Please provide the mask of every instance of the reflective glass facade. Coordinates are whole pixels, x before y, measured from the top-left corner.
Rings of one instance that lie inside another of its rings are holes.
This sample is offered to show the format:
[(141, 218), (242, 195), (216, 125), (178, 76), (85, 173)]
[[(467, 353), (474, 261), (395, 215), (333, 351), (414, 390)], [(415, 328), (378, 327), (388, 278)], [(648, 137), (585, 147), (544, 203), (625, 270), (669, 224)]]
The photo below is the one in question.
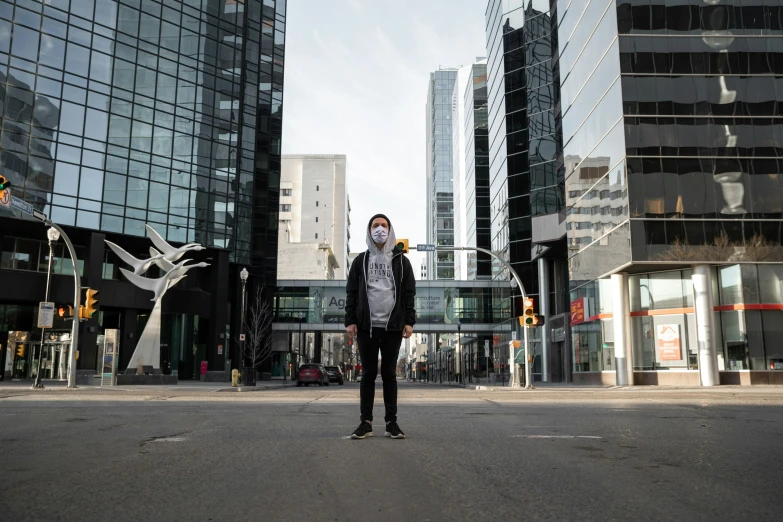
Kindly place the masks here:
[[(558, 213), (564, 207), (562, 153), (562, 138), (556, 109), (560, 95), (556, 62), (557, 44), (556, 19), (550, 15), (558, 10), (547, 0), (490, 0), (486, 14), (486, 26), (488, 58), (489, 160), (492, 248), (506, 257), (522, 280), (528, 295), (538, 294), (538, 268), (533, 261), (532, 216)], [(494, 264), (494, 276), (500, 275), (500, 265)]]
[[(491, 250), (491, 223), (489, 181), (489, 158), (487, 88), (487, 71), (486, 63), (479, 63), (472, 66), (463, 102), (465, 145), (465, 185), (464, 192), (466, 200), (466, 245)], [(467, 277), (471, 280), (491, 277), (491, 256), (481, 252), (469, 252), (467, 258)]]
[(563, 123), (568, 219), (568, 238), (572, 288), (631, 263), (758, 262), (782, 262), (783, 183), (779, 177), (782, 135), (780, 121), (783, 37), (779, 6), (755, 1), (681, 2), (621, 0), (583, 3), (563, 1), (559, 25)]
[[(285, 0), (51, 0), (46, 2), (19, 0), (0, 2), (0, 100), (2, 104), (2, 133), (0, 148), (4, 175), (11, 181), (13, 194), (31, 203), (59, 224), (142, 237), (147, 222), (171, 242), (199, 242), (206, 246), (230, 250), (231, 261), (249, 263), (275, 280), (284, 50)], [(3, 208), (0, 215), (21, 217), (18, 212)]]
[[(448, 246), (454, 246), (454, 208), (453, 153), (452, 98), (458, 71), (454, 69), (441, 69), (430, 74), (427, 107), (427, 243)], [(427, 253), (428, 272), (430, 279), (455, 279), (455, 257), (454, 252)]]

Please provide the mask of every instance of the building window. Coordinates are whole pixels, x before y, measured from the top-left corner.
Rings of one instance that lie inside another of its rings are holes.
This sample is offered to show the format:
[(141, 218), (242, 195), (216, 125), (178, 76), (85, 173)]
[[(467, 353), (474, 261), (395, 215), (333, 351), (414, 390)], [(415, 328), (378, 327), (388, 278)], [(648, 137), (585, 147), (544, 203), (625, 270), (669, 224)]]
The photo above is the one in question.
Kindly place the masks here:
[(319, 203), (317, 200), (316, 202), (316, 207), (320, 206), (319, 205)]
[(292, 196), (292, 189), (281, 189), (281, 196), (288, 197)]
[(319, 185), (316, 185), (316, 191), (319, 191)]
[(318, 239), (318, 233), (315, 233), (315, 239)]
[(291, 205), (289, 204), (281, 204), (280, 207), (280, 212), (291, 212)]
[(317, 224), (319, 222), (319, 218), (316, 216), (315, 220)]
[[(48, 272), (49, 250), (48, 242), (10, 237), (5, 236), (0, 243), (0, 268), (5, 269), (44, 272)], [(73, 275), (73, 267), (69, 251), (63, 242), (58, 242), (53, 249), (54, 253), (52, 265), (52, 273), (60, 275)], [(80, 275), (84, 276), (84, 247), (75, 246)]]

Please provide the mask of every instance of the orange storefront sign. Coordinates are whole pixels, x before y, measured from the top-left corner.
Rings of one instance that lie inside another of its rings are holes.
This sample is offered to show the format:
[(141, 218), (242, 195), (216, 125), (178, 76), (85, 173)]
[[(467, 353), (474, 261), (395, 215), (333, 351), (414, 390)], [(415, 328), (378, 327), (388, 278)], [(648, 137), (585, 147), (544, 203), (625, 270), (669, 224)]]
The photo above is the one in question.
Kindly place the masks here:
[(682, 359), (680, 339), (679, 325), (675, 324), (665, 324), (661, 325), (657, 325), (657, 340), (660, 361), (677, 361)]
[(586, 298), (580, 298), (570, 303), (570, 325), (572, 326), (583, 323), (585, 322), (586, 304)]

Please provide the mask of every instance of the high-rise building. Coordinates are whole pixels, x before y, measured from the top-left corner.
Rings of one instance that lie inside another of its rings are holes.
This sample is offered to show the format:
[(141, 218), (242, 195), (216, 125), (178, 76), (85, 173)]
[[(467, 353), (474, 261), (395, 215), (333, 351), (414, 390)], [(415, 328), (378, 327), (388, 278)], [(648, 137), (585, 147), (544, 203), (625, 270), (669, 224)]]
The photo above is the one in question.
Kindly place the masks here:
[[(464, 226), (467, 246), (491, 249), (491, 225), (489, 187), (489, 150), (487, 96), (487, 72), (486, 59), (480, 59), (471, 69), (468, 86), (465, 90), (463, 104), (465, 146), (463, 151), (465, 169), (464, 173), (465, 217)], [(473, 280), (491, 277), (491, 258), (488, 254), (480, 252), (468, 252), (467, 257), (467, 278)]]
[[(564, 285), (558, 283), (565, 276), (565, 265), (556, 261), (565, 255), (565, 228), (561, 214), (565, 204), (563, 193), (562, 138), (556, 112), (559, 96), (558, 71), (556, 59), (557, 43), (556, 8), (547, 0), (490, 0), (486, 11), (488, 104), (489, 112), (489, 176), (492, 250), (504, 257), (520, 277), (527, 295), (538, 300), (537, 312), (546, 318), (565, 313)], [(534, 373), (540, 373), (543, 380), (550, 380), (550, 365), (557, 368), (556, 381), (562, 378), (564, 343), (556, 343), (550, 348), (549, 337), (536, 330), (531, 337), (532, 348), (542, 355), (534, 361)], [(492, 273), (495, 278), (510, 279), (500, 262), (494, 260)], [(521, 314), (521, 304), (516, 293), (512, 309)], [(500, 335), (500, 347), (507, 346), (507, 340)]]
[[(779, 8), (764, 2), (671, 2), (532, 0), (507, 1), (489, 0), (487, 12), (491, 186), (493, 210), (493, 250), (510, 246), (509, 259), (516, 263), (512, 223), (529, 206), (532, 254), (529, 274), (522, 261), (519, 269), (529, 293), (538, 294), (539, 312), (550, 313), (545, 328), (533, 330), (544, 357), (538, 369), (542, 375), (585, 383), (712, 385), (722, 383), (783, 382), (783, 338), (776, 315), (783, 307), (783, 181), (780, 176), (781, 131), (776, 112), (783, 101), (776, 78), (783, 73), (783, 42)], [(513, 187), (518, 160), (530, 168)], [(561, 313), (562, 288), (567, 289), (568, 315)], [(528, 190), (529, 198), (516, 205), (512, 201)], [(567, 235), (566, 248), (561, 245), (563, 224)], [(518, 249), (524, 262), (528, 247)]]
[[(323, 245), (325, 243), (329, 245), (337, 263), (334, 273), (335, 279), (346, 279), (349, 267), (350, 209), (346, 187), (346, 155), (291, 155), (287, 154), (282, 156), (282, 172), (280, 186), (280, 254), (278, 258), (278, 264), (280, 268), (293, 264), (300, 264), (305, 260), (285, 254), (288, 245), (307, 243)], [(285, 279), (293, 279), (294, 277), (280, 276)]]
[[(465, 157), (466, 139), (465, 128), (463, 124), (464, 118), (463, 98), (471, 80), (471, 66), (459, 68), (452, 95), (452, 148), (453, 152), (452, 171), (454, 202), (454, 246), (466, 246), (466, 209), (465, 178), (466, 161)], [(463, 280), (467, 279), (467, 251), (454, 251), (454, 279)]]
[(783, 356), (777, 309), (781, 309), (783, 184), (780, 178), (781, 122), (775, 117), (783, 99), (776, 77), (782, 73), (783, 42), (778, 7), (761, 1), (676, 3), (657, 1), (645, 5), (623, 0), (568, 7), (560, 23), (563, 124), (569, 209), (569, 254), (572, 300), (578, 306), (591, 302), (593, 310), (572, 327), (575, 380), (594, 381), (599, 372), (614, 371), (618, 384), (657, 382), (704, 384), (742, 381), (738, 369), (769, 382)]
[[(79, 350), (78, 368), (96, 370), (97, 340), (106, 328), (121, 328), (120, 369), (128, 362), (138, 340), (137, 330), (151, 310), (149, 295), (124, 280), (117, 269), (123, 265), (103, 244), (107, 238), (139, 257), (149, 256), (146, 223), (173, 244), (195, 242), (205, 245), (211, 267), (194, 272), (166, 295), (162, 328), (161, 370), (185, 378), (198, 377), (200, 361), (207, 360), (211, 371), (222, 371), (228, 357), (238, 364), (238, 345), (229, 343), (239, 327), (240, 269), (247, 266), (253, 281), (273, 287), (276, 283), (284, 47), (285, 0), (207, 0), (171, 2), (141, 0), (17, 1), (0, 2), (0, 92), (2, 96), (2, 175), (9, 179), (13, 195), (28, 202), (64, 228), (76, 246), (84, 284), (99, 290), (100, 312), (84, 324)], [(40, 343), (40, 331), (34, 328), (38, 302), (43, 300), (48, 254), (45, 232), (16, 209), (0, 205), (0, 285), (0, 346), (9, 329), (30, 333), (30, 343)], [(69, 278), (54, 276), (51, 299), (66, 302), (73, 296)], [(55, 273), (67, 275), (70, 261), (58, 243), (55, 254)], [(26, 378), (35, 361), (29, 355), (12, 364)], [(51, 332), (67, 337), (71, 325), (60, 322)]]
[[(426, 185), (427, 195), (427, 243), (448, 246), (454, 246), (454, 206), (452, 101), (454, 86), (459, 71), (454, 68), (442, 68), (430, 74), (426, 111), (427, 147)], [(454, 279), (454, 252), (427, 253), (428, 276), (433, 279)]]

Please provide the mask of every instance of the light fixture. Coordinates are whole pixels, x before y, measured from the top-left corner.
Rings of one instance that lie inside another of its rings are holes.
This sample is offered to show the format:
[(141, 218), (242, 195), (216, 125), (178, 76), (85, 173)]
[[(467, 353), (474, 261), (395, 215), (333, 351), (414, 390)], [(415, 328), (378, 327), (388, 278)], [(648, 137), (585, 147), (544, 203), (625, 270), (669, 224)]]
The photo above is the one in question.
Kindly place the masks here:
[(60, 234), (54, 227), (50, 227), (47, 231), (47, 237), (50, 242), (56, 242), (60, 239)]
[(240, 279), (244, 282), (248, 279), (249, 275), (249, 273), (246, 268), (243, 268), (240, 273)]

